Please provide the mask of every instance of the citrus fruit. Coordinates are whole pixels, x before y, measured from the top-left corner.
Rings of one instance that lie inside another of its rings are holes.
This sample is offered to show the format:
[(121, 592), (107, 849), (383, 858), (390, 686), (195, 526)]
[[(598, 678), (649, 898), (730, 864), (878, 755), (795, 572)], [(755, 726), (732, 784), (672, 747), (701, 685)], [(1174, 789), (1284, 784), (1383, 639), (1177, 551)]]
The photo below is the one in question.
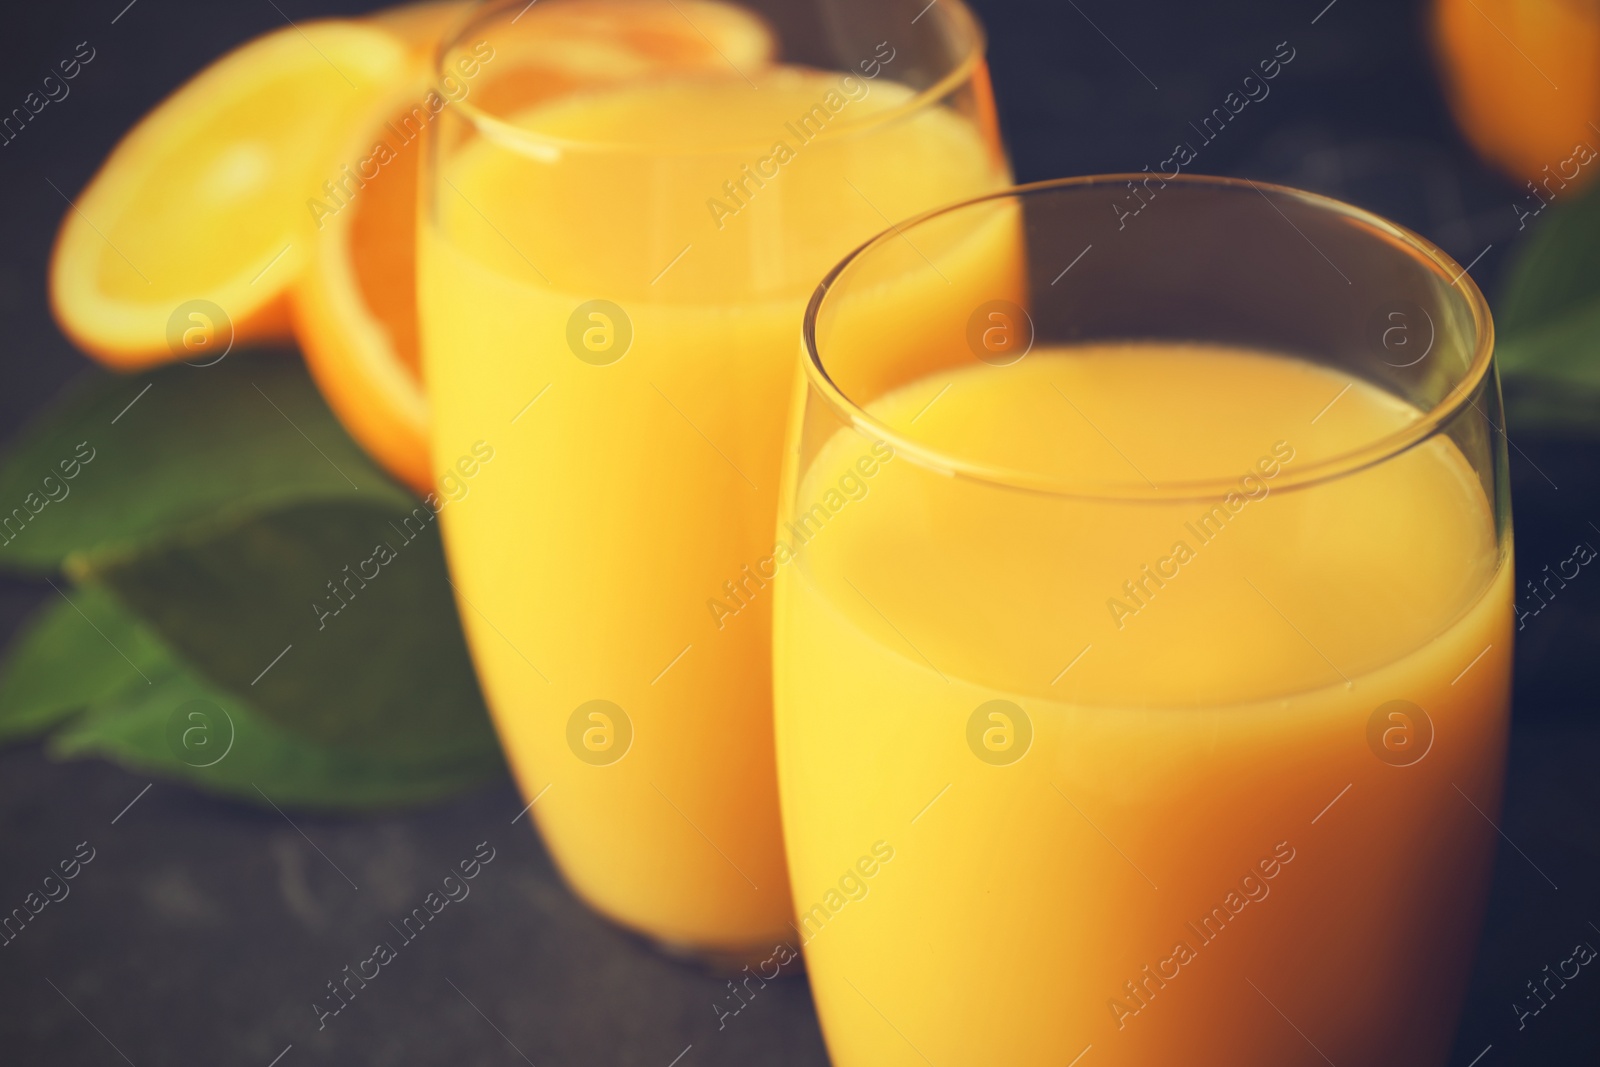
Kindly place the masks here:
[[(451, 69), (451, 80), (420, 78), (382, 98), (350, 127), (334, 197), (312, 206), (317, 219), (314, 254), (291, 292), (294, 328), (312, 374), (328, 402), (352, 436), (392, 474), (421, 493), (432, 489), (427, 446), (428, 408), (420, 372), (415, 305), (414, 248), (422, 132), (437, 122), (444, 100), (515, 99), (522, 104), (578, 86), (637, 77), (658, 70), (725, 70), (727, 63), (753, 68), (771, 59), (772, 39), (764, 23), (740, 9), (707, 0), (542, 0), (519, 17), (513, 29), (496, 24), (472, 54), (480, 61)], [(411, 8), (417, 26), (430, 16), (435, 28), (456, 17), (444, 4)]]
[(1433, 37), (1443, 71), (1446, 92), (1459, 125), (1478, 153), (1515, 180), (1543, 183), (1550, 174), (1558, 180), (1548, 189), (1555, 194), (1567, 183), (1582, 184), (1600, 174), (1600, 166), (1589, 165), (1572, 174), (1574, 150), (1580, 144), (1600, 149), (1600, 3), (1595, 0), (1435, 0), (1432, 19)]
[(306, 203), (336, 172), (352, 118), (416, 67), (405, 45), (390, 32), (357, 23), (332, 20), (294, 25), (253, 40), (218, 60), (172, 94), (122, 139), (85, 189), (71, 202), (57, 238), (50, 269), (51, 304), (63, 329), (75, 342), (114, 368), (134, 369), (179, 358), (209, 357), (226, 341), (276, 336), (286, 324), (283, 294), (312, 257), (316, 228)]
[[(291, 304), (295, 332), (314, 380), (348, 432), (388, 471), (420, 492), (431, 488), (427, 450), (427, 406), (420, 375), (415, 304), (415, 228), (420, 145), (402, 118), (410, 101), (423, 98), (426, 86), (418, 85), (415, 94), (403, 94), (370, 111), (360, 133), (348, 141), (349, 167), (362, 184), (340, 202), (322, 200), (332, 211), (320, 211), (313, 256), (293, 288)], [(379, 143), (390, 151), (373, 153)]]

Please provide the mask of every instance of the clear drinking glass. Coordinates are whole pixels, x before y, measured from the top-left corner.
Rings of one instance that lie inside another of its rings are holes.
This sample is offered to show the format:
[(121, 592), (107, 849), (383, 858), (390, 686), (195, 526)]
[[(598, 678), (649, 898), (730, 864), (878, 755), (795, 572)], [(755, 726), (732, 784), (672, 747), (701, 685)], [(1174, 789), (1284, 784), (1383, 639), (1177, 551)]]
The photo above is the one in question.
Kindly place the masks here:
[(804, 302), (830, 264), (892, 220), (1008, 184), (976, 21), (960, 3), (814, 1), (732, 5), (703, 0), (513, 0), (483, 6), (441, 51), (439, 75), (471, 88), (431, 121), (419, 231), (420, 330), (435, 469), (449, 474), (441, 525), (466, 635), (505, 749), (549, 849), (575, 891), (604, 914), (662, 942), (703, 952), (771, 955), (775, 940), (792, 939), (771, 736), (769, 583), (784, 423)]
[(1425, 240), (1371, 214), (1312, 194), (1244, 181), (1121, 175), (1030, 185), (939, 210), (880, 235), (833, 270), (811, 300), (779, 533), (789, 560), (776, 577), (775, 688), (780, 795), (799, 927), (828, 1046), (839, 1067), (985, 1063), (1009, 1065), (1440, 1065), (1447, 1054), (1487, 890), (1508, 720), (1512, 603), (1509, 500), (1490, 318), (1482, 295), (1457, 264)]

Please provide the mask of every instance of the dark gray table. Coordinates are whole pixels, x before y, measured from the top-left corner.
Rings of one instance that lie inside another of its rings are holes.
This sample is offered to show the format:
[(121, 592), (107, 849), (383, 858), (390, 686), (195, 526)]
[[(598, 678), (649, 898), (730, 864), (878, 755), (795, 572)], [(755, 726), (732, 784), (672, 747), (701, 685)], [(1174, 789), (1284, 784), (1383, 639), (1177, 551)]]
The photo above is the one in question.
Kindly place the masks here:
[[(713, 1005), (725, 991), (720, 979), (664, 958), (588, 913), (568, 895), (518, 812), (523, 805), (508, 782), (424, 812), (369, 819), (285, 818), (214, 800), (97, 762), (57, 765), (28, 745), (0, 752), (0, 907), (14, 906), (83, 841), (95, 852), (62, 899), (0, 951), (0, 1062), (7, 1064), (272, 1064), (308, 1064), (668, 1064), (823, 1065), (826, 1061), (803, 979), (775, 982), (719, 1031)], [(986, 0), (977, 5), (987, 24), (1003, 121), (1020, 180), (1152, 166), (1255, 60), (1286, 39), (1298, 50), (1293, 70), (1208, 149), (1204, 169), (1296, 183), (1357, 201), (1423, 231), (1465, 263), (1489, 248), (1473, 272), (1492, 291), (1505, 254), (1515, 247), (1514, 188), (1475, 163), (1446, 118), (1421, 41), (1419, 10), (1378, 0), (1115, 4), (1108, 0)], [(1600, 977), (1586, 970), (1520, 1032), (1511, 1006), (1529, 980), (1585, 939), (1600, 945), (1600, 684), (1600, 578), (1577, 581), (1520, 636), (1510, 779), (1491, 909), (1453, 1064), (1594, 1064), (1600, 1043)], [(98, 52), (71, 92), (0, 152), (6, 242), (0, 248), (0, 438), (85, 366), (46, 314), (43, 264), (64, 203), (50, 185), (79, 189), (116, 138), (163, 94), (227, 47), (284, 21), (360, 9), (361, 3), (243, 0), (225, 7), (196, 0), (78, 0), (8, 9), (0, 50), (0, 107), (20, 101), (56, 58), (86, 39)], [(1600, 522), (1600, 447), (1515, 433), (1517, 556), (1524, 572), (1565, 557), (1591, 521)], [(366, 956), (393, 916), (413, 906), (455, 861), (487, 839), (498, 852), (463, 902), (453, 905), (320, 1032), (311, 1005), (340, 970)], [(0, 582), (0, 634), (7, 634), (49, 588)]]

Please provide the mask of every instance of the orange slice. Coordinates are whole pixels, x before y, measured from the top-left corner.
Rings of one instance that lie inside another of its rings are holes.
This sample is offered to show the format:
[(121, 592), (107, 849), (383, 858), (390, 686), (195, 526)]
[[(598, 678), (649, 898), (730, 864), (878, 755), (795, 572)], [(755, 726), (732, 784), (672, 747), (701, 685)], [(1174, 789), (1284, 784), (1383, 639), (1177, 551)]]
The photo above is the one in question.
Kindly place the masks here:
[(66, 212), (50, 265), (51, 300), (59, 324), (74, 341), (112, 367), (130, 369), (209, 354), (223, 342), (216, 333), (227, 327), (230, 341), (276, 336), (286, 324), (283, 296), (313, 254), (316, 227), (306, 201), (335, 174), (353, 116), (368, 111), (373, 100), (416, 71), (416, 61), (400, 38), (374, 26), (331, 20), (288, 27), (254, 40), (219, 59), (175, 92), (126, 135)]
[[(428, 407), (420, 372), (415, 305), (414, 248), (421, 139), (413, 131), (432, 124), (415, 118), (431, 91), (425, 79), (378, 102), (354, 128), (342, 160), (359, 184), (339, 174), (345, 188), (316, 210), (319, 224), (314, 256), (292, 290), (293, 325), (314, 379), (345, 428), (390, 473), (423, 494), (433, 488), (428, 451)], [(639, 76), (655, 70), (725, 70), (728, 62), (749, 70), (771, 60), (772, 39), (764, 23), (740, 9), (708, 0), (542, 0), (519, 17), (513, 32), (488, 31), (493, 57), (465, 67), (449, 95), (477, 100), (505, 95), (523, 102), (571, 87)], [(409, 9), (415, 27), (447, 25), (456, 13), (435, 11), (455, 5), (429, 4)]]
[(1600, 146), (1600, 3), (1590, 0), (1435, 0), (1431, 27), (1449, 101), (1459, 125), (1479, 154), (1517, 181), (1556, 182), (1543, 196), (1564, 188), (1568, 181), (1582, 185), (1600, 175), (1600, 167), (1576, 165), (1577, 146)]

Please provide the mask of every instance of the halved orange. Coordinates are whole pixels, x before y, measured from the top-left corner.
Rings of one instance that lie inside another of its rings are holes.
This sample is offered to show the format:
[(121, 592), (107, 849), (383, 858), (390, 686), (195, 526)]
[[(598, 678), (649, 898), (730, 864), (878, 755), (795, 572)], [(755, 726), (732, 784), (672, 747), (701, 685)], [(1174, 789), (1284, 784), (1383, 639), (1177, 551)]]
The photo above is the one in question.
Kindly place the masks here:
[(1434, 42), (1443, 70), (1446, 93), (1459, 125), (1479, 154), (1518, 181), (1545, 181), (1545, 168), (1561, 182), (1549, 190), (1554, 192), (1567, 182), (1584, 183), (1600, 176), (1600, 167), (1579, 165), (1574, 159), (1576, 147), (1600, 145), (1600, 2), (1585, 0), (1435, 0), (1432, 22)]
[[(372, 101), (412, 75), (418, 64), (398, 36), (373, 26), (331, 19), (288, 27), (252, 41), (221, 58), (177, 90), (127, 134), (69, 208), (58, 235), (50, 269), (51, 302), (60, 326), (75, 342), (115, 368), (132, 369), (201, 354), (209, 339), (187, 326), (186, 309), (203, 300), (222, 310), (237, 340), (274, 336), (286, 325), (283, 294), (312, 257), (316, 227), (306, 202), (325, 182), (335, 178), (353, 116), (370, 111)], [(192, 321), (220, 328), (209, 312)]]
[[(416, 319), (414, 247), (421, 138), (409, 134), (428, 123), (404, 121), (432, 92), (425, 77), (379, 101), (354, 128), (343, 155), (355, 178), (317, 210), (319, 225), (314, 256), (292, 290), (293, 325), (314, 379), (348, 432), (391, 473), (421, 493), (433, 489), (427, 443), (428, 407), (420, 372)], [(663, 70), (721, 69), (728, 63), (751, 68), (771, 60), (773, 43), (765, 24), (741, 9), (709, 0), (542, 0), (519, 17), (515, 33), (490, 36), (500, 50), (471, 77), (463, 74), (454, 92), (508, 94), (523, 102), (575, 86), (615, 81)], [(418, 5), (414, 15), (444, 24), (455, 14), (420, 11), (452, 5)]]
[[(419, 139), (404, 140), (409, 128), (388, 123), (426, 95), (426, 84), (421, 81), (369, 112), (360, 134), (348, 141), (349, 164), (360, 186), (349, 183), (354, 195), (322, 201), (332, 212), (321, 211), (314, 255), (291, 290), (293, 327), (314, 380), (345, 428), (389, 472), (421, 493), (432, 489), (427, 449), (428, 411), (421, 380), (417, 334), (414, 248), (418, 191)], [(389, 151), (373, 152), (380, 143)]]

